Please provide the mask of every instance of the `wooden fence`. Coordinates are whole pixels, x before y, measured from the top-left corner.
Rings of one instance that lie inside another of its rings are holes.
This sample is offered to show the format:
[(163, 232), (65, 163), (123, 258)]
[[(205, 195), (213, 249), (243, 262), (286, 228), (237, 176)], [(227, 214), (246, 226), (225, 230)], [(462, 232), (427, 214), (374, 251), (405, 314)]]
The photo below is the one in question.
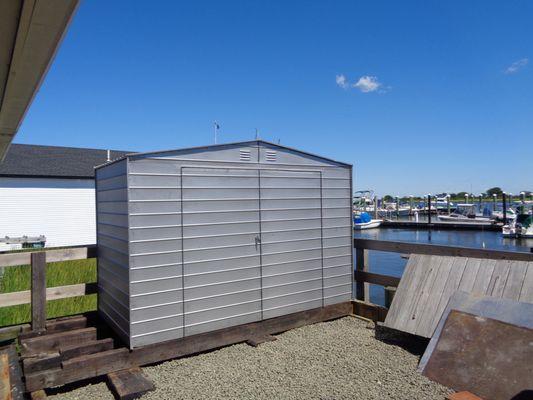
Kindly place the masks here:
[(33, 252), (18, 252), (14, 253), (0, 254), (0, 268), (12, 266), (31, 264), (31, 290), (7, 293), (0, 294), (0, 308), (17, 305), (31, 303), (32, 307), (31, 314), (31, 328), (38, 331), (45, 329), (46, 315), (46, 301), (60, 299), (97, 293), (97, 287), (96, 282), (46, 288), (46, 262), (53, 262), (88, 259), (96, 257), (96, 245), (85, 247), (74, 247), (62, 249), (55, 249)]
[[(98, 252), (95, 245), (85, 247), (75, 247), (63, 249), (55, 249), (33, 252), (24, 252), (0, 254), (0, 268), (19, 265), (31, 264), (31, 290), (0, 294), (0, 308), (16, 305), (32, 303), (31, 326), (32, 330), (44, 330), (46, 319), (46, 301), (97, 293), (97, 286), (96, 282), (46, 288), (46, 279), (45, 274), (47, 262), (54, 262), (95, 258)], [(368, 302), (369, 298), (368, 284), (373, 284), (388, 287), (397, 287), (400, 281), (399, 277), (373, 273), (368, 270), (368, 250), (377, 251), (394, 252), (404, 254), (421, 254), (470, 257), (488, 259), (498, 259), (528, 261), (533, 261), (533, 253), (492, 250), (451, 246), (364, 239), (353, 239), (356, 256), (354, 278), (356, 289), (356, 299)]]

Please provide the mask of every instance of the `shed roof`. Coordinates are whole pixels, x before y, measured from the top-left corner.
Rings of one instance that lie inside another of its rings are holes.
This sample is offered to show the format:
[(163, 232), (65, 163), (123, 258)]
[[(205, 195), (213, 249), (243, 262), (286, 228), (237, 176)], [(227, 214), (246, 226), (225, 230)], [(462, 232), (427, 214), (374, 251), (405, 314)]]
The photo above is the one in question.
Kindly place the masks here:
[[(185, 153), (193, 151), (209, 151), (231, 147), (246, 146), (260, 146), (275, 147), (288, 150), (303, 155), (327, 161), (347, 167), (352, 167), (352, 164), (335, 160), (298, 149), (274, 143), (259, 139), (259, 140), (226, 143), (200, 146), (187, 148), (181, 148), (146, 152), (132, 153), (127, 153), (121, 158), (138, 158), (154, 156), (167, 153)], [(102, 167), (106, 165), (121, 160), (119, 159), (114, 159), (113, 161), (104, 163), (96, 168)]]
[[(0, 176), (9, 177), (38, 177), (88, 179), (94, 179), (94, 167), (107, 162), (107, 150), (97, 149), (50, 146), (19, 144), (11, 144), (4, 161), (0, 163)], [(124, 151), (111, 150), (111, 160), (123, 157), (130, 152)]]

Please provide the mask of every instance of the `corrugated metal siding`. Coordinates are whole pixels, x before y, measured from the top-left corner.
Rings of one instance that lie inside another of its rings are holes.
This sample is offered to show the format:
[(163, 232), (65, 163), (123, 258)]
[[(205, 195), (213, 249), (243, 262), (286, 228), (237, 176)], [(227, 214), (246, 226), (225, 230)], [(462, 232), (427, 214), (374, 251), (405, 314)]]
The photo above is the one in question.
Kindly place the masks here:
[[(129, 192), (129, 229), (131, 332), (131, 347), (172, 339), (349, 300), (351, 296), (352, 266), (351, 168), (331, 161), (270, 145), (225, 146), (208, 149), (148, 154), (130, 159), (128, 166)], [(114, 222), (121, 224), (124, 220), (115, 217)], [(116, 243), (121, 252), (125, 248)]]
[(46, 235), (46, 246), (50, 247), (94, 244), (96, 240), (95, 215), (94, 181), (88, 180), (29, 178), (0, 178), (0, 237), (10, 236), (14, 237)]
[(96, 171), (97, 235), (98, 255), (98, 307), (99, 311), (122, 339), (129, 343), (130, 331), (130, 283), (128, 233), (128, 216), (127, 161), (123, 160)]

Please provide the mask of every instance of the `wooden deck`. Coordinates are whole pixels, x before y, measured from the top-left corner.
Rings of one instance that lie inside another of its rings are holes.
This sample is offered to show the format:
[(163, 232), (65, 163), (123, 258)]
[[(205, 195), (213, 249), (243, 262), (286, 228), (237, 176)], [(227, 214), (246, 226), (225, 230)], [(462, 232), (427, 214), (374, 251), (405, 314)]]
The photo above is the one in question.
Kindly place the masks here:
[(457, 290), (479, 295), (483, 295), (525, 302), (533, 303), (533, 261), (503, 260), (413, 254), (409, 260), (399, 285), (393, 302), (385, 320), (385, 326), (424, 337), (431, 337), (448, 302), (451, 295)]

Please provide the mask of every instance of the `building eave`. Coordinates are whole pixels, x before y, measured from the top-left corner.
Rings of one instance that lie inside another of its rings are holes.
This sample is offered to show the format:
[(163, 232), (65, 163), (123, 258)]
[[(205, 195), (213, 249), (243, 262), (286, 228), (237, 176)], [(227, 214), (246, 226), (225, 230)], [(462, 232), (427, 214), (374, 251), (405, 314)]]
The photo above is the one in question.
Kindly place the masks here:
[(40, 86), (56, 53), (80, 0), (11, 0), (0, 2), (0, 154), (0, 161), (3, 160), (9, 146), (17, 132), (28, 109)]

